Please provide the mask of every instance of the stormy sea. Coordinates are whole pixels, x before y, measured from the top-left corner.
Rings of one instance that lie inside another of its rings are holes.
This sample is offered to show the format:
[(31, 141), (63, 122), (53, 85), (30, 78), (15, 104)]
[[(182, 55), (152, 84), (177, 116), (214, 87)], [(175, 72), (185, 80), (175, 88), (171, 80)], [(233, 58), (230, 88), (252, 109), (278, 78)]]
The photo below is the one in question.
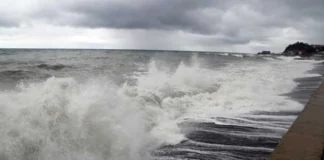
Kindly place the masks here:
[(99, 50), (1, 49), (0, 57), (0, 160), (7, 160), (179, 160), (183, 159), (208, 160), (260, 160), (267, 159), (321, 82), (324, 71), (323, 62), (310, 60), (294, 60), (294, 57), (271, 56), (258, 56), (253, 54), (231, 53), (162, 51), (122, 50)]

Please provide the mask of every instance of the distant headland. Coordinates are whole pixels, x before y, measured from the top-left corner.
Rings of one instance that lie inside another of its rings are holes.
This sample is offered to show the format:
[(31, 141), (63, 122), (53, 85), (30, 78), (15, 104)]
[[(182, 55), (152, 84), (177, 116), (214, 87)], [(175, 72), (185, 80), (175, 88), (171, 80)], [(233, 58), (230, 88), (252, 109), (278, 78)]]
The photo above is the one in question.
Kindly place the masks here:
[[(295, 56), (308, 57), (318, 55), (324, 56), (324, 45), (316, 44), (310, 44), (302, 42), (296, 42), (296, 43), (288, 45), (282, 53), (275, 55), (291, 56)], [(269, 55), (276, 54), (269, 51), (261, 51), (263, 52), (259, 52), (258, 55)]]

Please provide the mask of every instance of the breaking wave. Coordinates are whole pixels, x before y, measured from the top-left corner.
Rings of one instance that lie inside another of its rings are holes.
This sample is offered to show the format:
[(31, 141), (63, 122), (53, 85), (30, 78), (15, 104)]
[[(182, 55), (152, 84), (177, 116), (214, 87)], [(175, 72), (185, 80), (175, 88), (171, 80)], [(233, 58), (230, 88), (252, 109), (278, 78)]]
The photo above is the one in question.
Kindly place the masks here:
[(242, 54), (230, 54), (231, 56), (236, 57), (243, 58), (245, 56)]
[[(123, 92), (111, 83), (98, 80), (91, 81), (85, 84), (80, 84), (72, 78), (58, 78), (52, 77), (41, 83), (35, 83), (19, 86), (20, 91), (4, 92), (0, 94), (1, 117), (0, 122), (1, 129), (0, 133), (2, 137), (0, 148), (1, 156), (10, 159), (98, 159), (147, 159), (149, 156), (148, 151), (164, 143), (177, 143), (184, 138), (178, 133), (178, 129), (175, 124), (163, 117), (162, 109), (154, 106), (142, 106), (142, 103), (135, 101), (124, 95)], [(138, 101), (143, 100), (139, 97)]]
[[(121, 86), (116, 85), (107, 78), (93, 77), (82, 83), (71, 77), (63, 78), (52, 77), (42, 82), (20, 83), (15, 91), (0, 91), (0, 159), (46, 159), (50, 160), (69, 159), (102, 160), (107, 159), (116, 160), (124, 160), (131, 159), (136, 160), (151, 159), (151, 151), (165, 145), (174, 145), (186, 139), (185, 133), (181, 132), (178, 124), (189, 119), (203, 119), (220, 123), (223, 121), (211, 117), (232, 117), (256, 111), (299, 110), (304, 106), (281, 95), (290, 91), (297, 85), (292, 79), (305, 76), (306, 71), (312, 68), (313, 62), (296, 62), (283, 60), (269, 61), (265, 63), (248, 61), (235, 64), (230, 64), (222, 68), (214, 69), (204, 68), (197, 56), (193, 56), (190, 64), (180, 63), (175, 71), (168, 70), (166, 66), (158, 66), (154, 60), (149, 63), (145, 72), (136, 72), (128, 76), (136, 81), (132, 83), (126, 82)], [(52, 67), (44, 64), (41, 68)], [(286, 67), (277, 67), (284, 63)]]

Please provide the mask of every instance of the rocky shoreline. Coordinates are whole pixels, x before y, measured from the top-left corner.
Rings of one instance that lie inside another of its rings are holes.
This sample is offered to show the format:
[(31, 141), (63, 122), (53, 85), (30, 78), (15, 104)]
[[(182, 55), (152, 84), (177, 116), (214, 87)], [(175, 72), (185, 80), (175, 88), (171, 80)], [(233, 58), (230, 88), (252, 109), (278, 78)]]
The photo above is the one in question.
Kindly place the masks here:
[(282, 53), (278, 54), (273, 53), (270, 51), (263, 51), (258, 53), (258, 55), (271, 55), (290, 56), (299, 56), (301, 57), (296, 59), (301, 60), (311, 60), (316, 59), (314, 60), (320, 59), (324, 59), (324, 45), (316, 44), (310, 44), (302, 42), (296, 42), (296, 43), (288, 45)]

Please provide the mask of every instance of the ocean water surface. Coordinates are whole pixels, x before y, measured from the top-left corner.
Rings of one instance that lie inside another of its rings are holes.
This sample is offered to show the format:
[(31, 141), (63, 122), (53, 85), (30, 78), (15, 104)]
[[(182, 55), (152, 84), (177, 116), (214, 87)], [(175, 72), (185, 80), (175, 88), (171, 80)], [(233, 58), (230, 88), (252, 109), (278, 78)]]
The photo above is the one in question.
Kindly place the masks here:
[(0, 57), (0, 160), (63, 160), (148, 160), (199, 159), (204, 160), (267, 159), (302, 109), (312, 93), (323, 80), (317, 69), (323, 65), (317, 61), (297, 61), (290, 57), (271, 56), (263, 57), (249, 54), (229, 53), (207, 53), (164, 51), (100, 50), (45, 50), (1, 49)]

